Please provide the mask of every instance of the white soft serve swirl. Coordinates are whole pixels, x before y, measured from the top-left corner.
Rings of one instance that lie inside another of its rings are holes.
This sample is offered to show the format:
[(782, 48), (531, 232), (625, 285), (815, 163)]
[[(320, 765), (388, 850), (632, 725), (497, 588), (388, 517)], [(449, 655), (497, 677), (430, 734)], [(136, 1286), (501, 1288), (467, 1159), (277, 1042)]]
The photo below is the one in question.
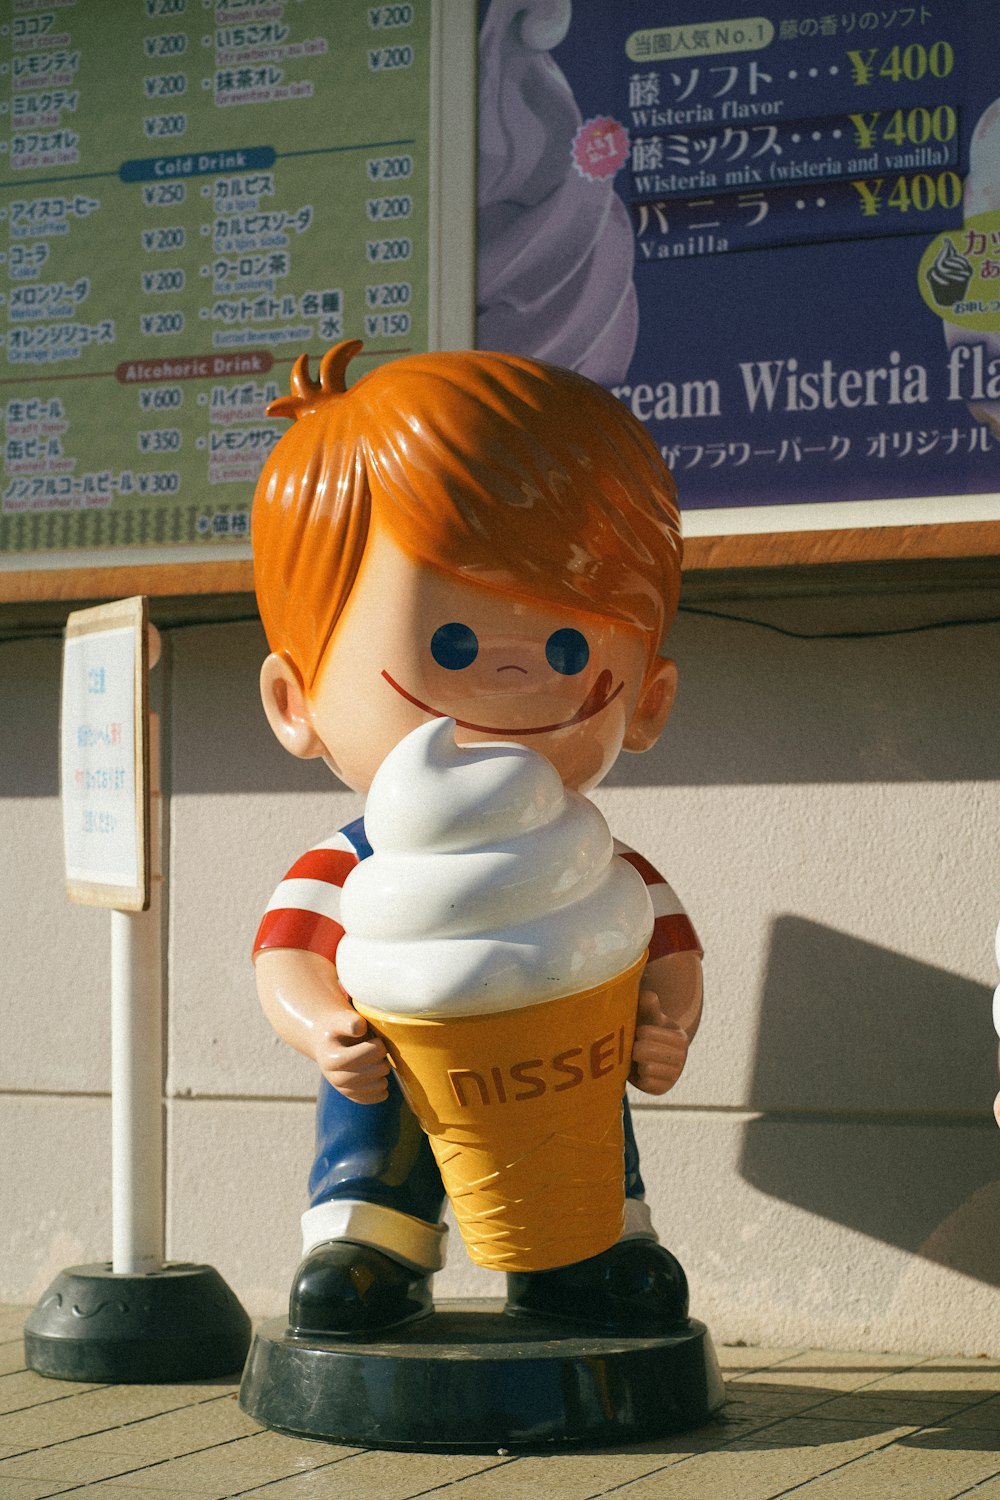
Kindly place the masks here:
[(640, 957), (652, 934), (653, 912), (644, 882), (633, 867), (614, 855), (612, 836), (600, 811), (581, 794), (565, 789), (555, 768), (539, 753), (511, 742), (457, 747), (453, 719), (441, 718), (414, 729), (388, 756), (373, 779), (366, 806), (365, 829), (374, 853), (351, 872), (342, 890), (341, 921), (345, 929), (336, 957), (339, 977), (348, 994), (366, 1007), (405, 1014), (465, 1015), (519, 1008), (598, 985), (629, 967)]

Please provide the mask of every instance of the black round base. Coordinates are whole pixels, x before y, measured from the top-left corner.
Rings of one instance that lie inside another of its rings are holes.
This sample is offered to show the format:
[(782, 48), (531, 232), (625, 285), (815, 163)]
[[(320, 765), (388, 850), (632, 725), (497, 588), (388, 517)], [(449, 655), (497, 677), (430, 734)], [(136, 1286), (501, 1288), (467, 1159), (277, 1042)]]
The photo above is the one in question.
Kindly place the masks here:
[(291, 1337), (282, 1319), (266, 1323), (256, 1334), (238, 1398), (244, 1411), (263, 1425), (296, 1434), (367, 1447), (438, 1450), (546, 1449), (557, 1445), (622, 1443), (689, 1428), (704, 1421), (723, 1404), (724, 1392), (711, 1339), (704, 1325), (692, 1319), (679, 1333), (646, 1337), (604, 1335), (568, 1323), (505, 1315), (500, 1302), (441, 1302), (430, 1317), (374, 1337), (377, 1341)]
[(88, 1264), (65, 1269), (52, 1283), (29, 1316), (23, 1332), (27, 1367), (42, 1375), (78, 1381), (152, 1383), (213, 1377), (237, 1372), (246, 1357), (251, 1330), (249, 1317), (223, 1278), (211, 1266), (177, 1263), (147, 1274), (115, 1274), (109, 1264)]

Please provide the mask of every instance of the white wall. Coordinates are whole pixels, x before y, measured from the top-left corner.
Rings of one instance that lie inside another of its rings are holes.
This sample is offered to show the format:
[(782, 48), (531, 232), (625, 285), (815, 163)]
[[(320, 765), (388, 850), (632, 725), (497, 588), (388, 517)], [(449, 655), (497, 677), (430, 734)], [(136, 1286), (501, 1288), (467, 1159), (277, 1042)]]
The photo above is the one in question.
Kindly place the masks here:
[[(999, 623), (913, 632), (912, 626), (1000, 614), (1000, 579), (995, 586), (802, 598), (715, 598), (709, 608), (828, 638), (806, 641), (734, 620), (684, 613), (672, 639), (681, 670), (681, 697), (661, 745), (644, 757), (625, 757), (596, 797), (616, 832), (661, 866), (686, 900), (706, 945), (707, 1016), (682, 1083), (665, 1101), (633, 1100), (647, 1186), (659, 1232), (689, 1269), (694, 1307), (721, 1340), (1000, 1355), (1000, 1139), (991, 1117), (996, 1048), (990, 1022), (994, 932), (1000, 913)], [(308, 844), (361, 811), (322, 767), (291, 761), (272, 740), (257, 703), (256, 676), (265, 645), (256, 623), (168, 629), (165, 663), (170, 863), (168, 1042), (168, 1241), (170, 1257), (215, 1263), (254, 1313), (280, 1311), (295, 1264), (312, 1134), (312, 1068), (272, 1037), (256, 1006), (248, 953), (260, 909), (283, 871)], [(0, 1299), (31, 1302), (63, 1265), (109, 1257), (108, 915), (64, 900), (56, 771), (59, 641), (0, 643), (0, 1126), (5, 1144), (0, 1190)], [(451, 1264), (438, 1280), (438, 1295), (501, 1294), (500, 1281), (472, 1268), (453, 1234)], [(838, 632), (908, 632), (838, 640)]]

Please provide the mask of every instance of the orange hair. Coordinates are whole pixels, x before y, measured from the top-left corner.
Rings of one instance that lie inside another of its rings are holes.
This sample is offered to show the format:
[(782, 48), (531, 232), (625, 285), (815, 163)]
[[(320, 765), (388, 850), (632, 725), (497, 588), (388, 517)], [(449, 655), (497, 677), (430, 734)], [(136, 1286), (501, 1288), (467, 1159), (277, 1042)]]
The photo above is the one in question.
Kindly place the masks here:
[(406, 357), (381, 366), (345, 389), (345, 367), (362, 346), (350, 340), (326, 352), (314, 383), (303, 355), (291, 373), (292, 394), (272, 402), (268, 413), (295, 419), (267, 458), (256, 488), (252, 516), (255, 582), (261, 615), (271, 648), (293, 662), (307, 688), (311, 687), (358, 572), (373, 519), (386, 528), (398, 545), (423, 562), (494, 590), (635, 625), (649, 636), (651, 657), (676, 610), (682, 553), (673, 479), (646, 432), (615, 397), (582, 376), (525, 358), (491, 352), (435, 353)]

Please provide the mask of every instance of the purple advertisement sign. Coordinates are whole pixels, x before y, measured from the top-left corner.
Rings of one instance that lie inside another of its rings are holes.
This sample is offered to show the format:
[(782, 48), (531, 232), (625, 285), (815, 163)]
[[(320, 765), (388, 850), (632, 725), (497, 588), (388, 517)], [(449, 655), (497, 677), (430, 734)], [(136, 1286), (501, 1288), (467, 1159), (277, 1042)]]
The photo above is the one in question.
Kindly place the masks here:
[(996, 18), (989, 0), (954, 0), (879, 6), (851, 0), (840, 6), (771, 0), (742, 10), (717, 0), (491, 0), (481, 9), (478, 342), (574, 367), (612, 389), (646, 427), (674, 471), (687, 512), (863, 503), (866, 525), (886, 518), (877, 502), (905, 502), (904, 519), (941, 519), (940, 497), (971, 497), (954, 518), (1000, 517), (1000, 90), (995, 63)]

